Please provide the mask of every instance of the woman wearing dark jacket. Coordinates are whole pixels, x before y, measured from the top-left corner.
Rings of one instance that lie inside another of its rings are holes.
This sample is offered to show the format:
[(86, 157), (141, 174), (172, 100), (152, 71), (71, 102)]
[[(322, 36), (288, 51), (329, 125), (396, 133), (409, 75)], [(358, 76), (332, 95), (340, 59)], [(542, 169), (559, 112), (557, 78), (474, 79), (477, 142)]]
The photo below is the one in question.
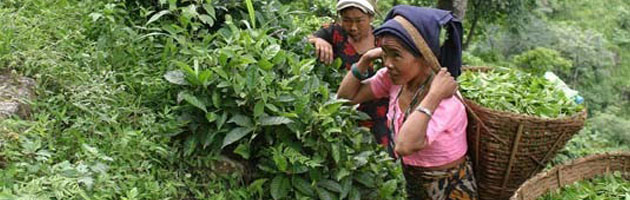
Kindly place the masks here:
[[(309, 37), (309, 42), (315, 45), (315, 52), (319, 60), (324, 63), (331, 64), (336, 57), (341, 59), (343, 69), (350, 70), (351, 65), (357, 62), (362, 55), (369, 50), (375, 48), (376, 45), (371, 24), (376, 13), (375, 4), (372, 0), (339, 0), (336, 7), (340, 19), (337, 23), (326, 25)], [(368, 114), (372, 120), (361, 121), (361, 125), (370, 128), (376, 140), (385, 147), (391, 141), (389, 131), (386, 125), (386, 114), (388, 106), (388, 102), (386, 98), (382, 98), (371, 101), (362, 103), (358, 109)], [(368, 75), (373, 75), (372, 65), (370, 63)], [(388, 149), (389, 153), (393, 155), (393, 149)]]

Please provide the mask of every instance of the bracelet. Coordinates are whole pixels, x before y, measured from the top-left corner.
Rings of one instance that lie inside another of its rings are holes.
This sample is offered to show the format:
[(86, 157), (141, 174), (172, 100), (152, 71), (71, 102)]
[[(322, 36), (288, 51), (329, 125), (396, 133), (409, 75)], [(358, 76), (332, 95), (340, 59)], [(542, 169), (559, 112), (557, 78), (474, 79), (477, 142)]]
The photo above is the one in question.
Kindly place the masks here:
[(354, 77), (361, 81), (362, 81), (368, 78), (368, 72), (362, 73), (360, 71), (356, 65), (357, 65), (357, 63), (353, 63), (351, 67), (351, 71)]
[(432, 118), (432, 114), (430, 110), (424, 107), (420, 106), (418, 106), (415, 110), (425, 114), (430, 118)]

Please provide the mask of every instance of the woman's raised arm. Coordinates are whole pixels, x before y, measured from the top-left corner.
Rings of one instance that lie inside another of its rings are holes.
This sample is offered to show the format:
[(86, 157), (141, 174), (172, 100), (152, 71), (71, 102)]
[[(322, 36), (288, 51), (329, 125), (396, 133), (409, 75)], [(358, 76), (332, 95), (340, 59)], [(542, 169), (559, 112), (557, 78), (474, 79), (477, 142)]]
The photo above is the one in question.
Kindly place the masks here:
[[(366, 73), (369, 67), (369, 64), (376, 59), (382, 56), (382, 48), (374, 48), (365, 53), (359, 60), (346, 75), (342, 81), (337, 92), (337, 98), (341, 98), (350, 100), (354, 104), (362, 103), (374, 99), (374, 95), (371, 90), (369, 82), (364, 82), (361, 79), (367, 78)], [(358, 74), (361, 77), (357, 77)]]

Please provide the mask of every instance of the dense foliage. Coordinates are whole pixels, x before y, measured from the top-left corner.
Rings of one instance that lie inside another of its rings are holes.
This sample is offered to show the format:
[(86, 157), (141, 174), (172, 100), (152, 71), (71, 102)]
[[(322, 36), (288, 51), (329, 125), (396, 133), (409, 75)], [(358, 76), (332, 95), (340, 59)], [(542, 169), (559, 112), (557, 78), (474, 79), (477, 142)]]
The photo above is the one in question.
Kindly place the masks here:
[(165, 66), (159, 64), (159, 51), (151, 41), (137, 39), (141, 36), (140, 29), (127, 26), (128, 21), (125, 17), (128, 12), (121, 4), (108, 3), (100, 1), (62, 1), (56, 2), (34, 1), (1, 1), (0, 6), (0, 34), (2, 50), (0, 54), (0, 69), (13, 70), (35, 79), (38, 85), (36, 89), (37, 99), (32, 104), (32, 115), (30, 121), (13, 118), (0, 121), (2, 169), (0, 173), (0, 185), (2, 197), (9, 199), (147, 199), (184, 198), (189, 195), (184, 188), (193, 184), (188, 171), (189, 167), (179, 164), (181, 159), (171, 145), (166, 134), (179, 131), (179, 125), (169, 106), (169, 84), (160, 78), (165, 70)]
[(560, 74), (566, 74), (570, 71), (572, 66), (572, 62), (562, 57), (561, 57), (560, 53), (554, 50), (541, 47), (536, 48), (522, 53), (522, 54), (514, 56), (513, 61), (514, 65), (515, 65), (524, 71), (536, 75), (540, 76), (549, 71), (554, 71)]
[[(401, 183), (397, 176), (401, 173), (390, 160), (387, 154), (377, 148), (368, 132), (360, 129), (356, 121), (367, 117), (360, 117), (352, 107), (344, 106), (344, 101), (335, 100), (327, 83), (316, 72), (315, 67), (326, 73), (333, 73), (324, 66), (315, 66), (315, 61), (307, 51), (290, 51), (297, 45), (303, 45), (307, 32), (278, 33), (271, 35), (279, 27), (267, 26), (257, 29), (241, 29), (227, 16), (226, 26), (207, 36), (212, 38), (205, 51), (184, 61), (175, 61), (180, 70), (168, 72), (165, 77), (174, 84), (186, 85), (178, 95), (178, 101), (184, 101), (190, 106), (181, 108), (182, 118), (186, 119), (191, 134), (185, 136), (185, 156), (203, 148), (214, 153), (238, 154), (240, 159), (249, 160), (252, 183), (262, 198), (285, 199), (301, 199), (318, 197), (322, 199), (372, 199), (395, 198), (396, 189)], [(287, 30), (300, 30), (291, 23)], [(280, 14), (266, 13), (271, 16)]]

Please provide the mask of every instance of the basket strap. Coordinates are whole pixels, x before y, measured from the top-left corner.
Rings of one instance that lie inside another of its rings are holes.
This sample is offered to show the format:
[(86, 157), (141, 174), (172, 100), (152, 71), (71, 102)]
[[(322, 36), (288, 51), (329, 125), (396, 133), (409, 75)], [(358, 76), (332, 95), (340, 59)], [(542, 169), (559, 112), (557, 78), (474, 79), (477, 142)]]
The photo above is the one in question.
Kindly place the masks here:
[(420, 51), (420, 52), (428, 62), (433, 71), (437, 73), (440, 70), (441, 66), (438, 60), (428, 46), (426, 42), (422, 36), (414, 26), (406, 19), (399, 15), (393, 18), (393, 19), (403, 26), (407, 33), (411, 36), (413, 41), (415, 45)]

